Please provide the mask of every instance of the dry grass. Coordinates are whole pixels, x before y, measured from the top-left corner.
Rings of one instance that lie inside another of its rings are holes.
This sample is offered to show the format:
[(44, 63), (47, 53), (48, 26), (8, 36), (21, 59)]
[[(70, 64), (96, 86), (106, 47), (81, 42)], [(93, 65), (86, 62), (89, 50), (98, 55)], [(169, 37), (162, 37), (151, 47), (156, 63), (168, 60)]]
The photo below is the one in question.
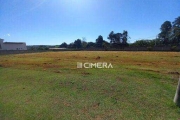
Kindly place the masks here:
[[(174, 96), (180, 71), (180, 54), (177, 52), (98, 52), (79, 52), (51, 52), (31, 54), (9, 55), (0, 56), (0, 119), (79, 119), (95, 119), (99, 120), (104, 119), (171, 119), (180, 119), (179, 114), (180, 110), (174, 104), (172, 100)], [(112, 64), (114, 68), (112, 69), (76, 69), (76, 62), (107, 62)]]

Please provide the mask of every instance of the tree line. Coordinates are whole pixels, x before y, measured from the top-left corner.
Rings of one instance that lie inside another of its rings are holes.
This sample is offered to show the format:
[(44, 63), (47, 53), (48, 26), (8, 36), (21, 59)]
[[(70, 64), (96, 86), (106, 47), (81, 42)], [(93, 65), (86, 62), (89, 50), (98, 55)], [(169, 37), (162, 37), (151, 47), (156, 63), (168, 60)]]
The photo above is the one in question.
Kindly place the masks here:
[[(60, 45), (59, 45), (55, 47), (63, 48), (82, 49), (96, 48), (105, 49), (105, 50), (111, 48), (121, 48), (134, 46), (139, 47), (143, 47), (166, 46), (176, 46), (180, 45), (180, 16), (174, 19), (176, 20), (172, 21), (174, 22), (166, 21), (160, 26), (160, 32), (155, 39), (150, 39), (152, 40), (147, 39), (137, 40), (133, 43), (129, 43), (128, 41), (130, 38), (127, 30), (124, 30), (121, 34), (120, 32), (116, 33), (113, 31), (111, 31), (107, 37), (108, 41), (104, 40), (103, 36), (101, 35), (99, 35), (95, 41), (96, 42), (86, 42), (85, 38), (81, 39), (77, 39), (73, 42), (69, 44), (68, 44), (65, 42), (64, 42)], [(47, 49), (47, 47), (44, 48)], [(41, 48), (42, 50), (42, 45)]]
[(180, 16), (174, 19), (176, 20), (172, 21), (174, 22), (166, 21), (161, 25), (160, 29), (160, 33), (158, 34), (156, 39), (148, 40), (138, 40), (131, 45), (134, 46), (147, 46), (151, 47), (156, 46), (176, 46), (180, 45)]
[(168, 45), (172, 46), (176, 46), (180, 45), (180, 16), (174, 19), (176, 20), (172, 21), (174, 22), (166, 21), (160, 26), (160, 32), (155, 39), (147, 40), (141, 39), (143, 40), (138, 40), (131, 44), (127, 42), (130, 38), (128, 34), (128, 31), (125, 30), (121, 33), (114, 33), (114, 31), (111, 31), (108, 36), (107, 38), (109, 41), (104, 40), (103, 37), (104, 36), (99, 35), (95, 42), (87, 42), (83, 40), (79, 39), (76, 40), (72, 43), (68, 44), (64, 42), (58, 47), (71, 48), (109, 48), (115, 48), (131, 46), (138, 46), (143, 47), (143, 46), (147, 47), (160, 46), (168, 46)]
[(78, 49), (85, 48), (105, 48), (103, 49), (114, 48), (125, 47), (129, 45), (128, 42), (127, 42), (130, 37), (128, 35), (128, 31), (125, 30), (121, 33), (114, 33), (114, 31), (111, 31), (108, 36), (107, 38), (109, 41), (109, 42), (105, 40), (104, 40), (102, 35), (99, 35), (95, 41), (96, 42), (87, 42), (84, 40), (78, 39), (73, 42), (69, 44), (68, 44), (65, 42), (64, 42), (58, 47), (63, 48), (74, 48)]

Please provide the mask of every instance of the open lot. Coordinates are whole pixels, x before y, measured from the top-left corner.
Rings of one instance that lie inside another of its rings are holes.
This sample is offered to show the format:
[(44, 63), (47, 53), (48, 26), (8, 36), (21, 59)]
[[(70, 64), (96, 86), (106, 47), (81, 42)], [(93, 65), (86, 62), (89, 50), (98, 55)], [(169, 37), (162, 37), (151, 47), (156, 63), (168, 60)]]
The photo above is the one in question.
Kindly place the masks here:
[[(10, 120), (53, 119), (66, 119), (70, 120), (79, 119), (95, 119), (99, 120), (104, 119), (131, 119), (136, 120), (143, 119), (180, 119), (180, 109), (173, 102), (173, 100), (180, 73), (180, 53), (176, 52), (109, 52), (94, 52), (70, 51), (68, 52), (53, 52), (37, 53), (13, 55), (4, 55), (0, 56), (0, 120)], [(105, 62), (113, 64), (113, 69), (99, 69), (95, 68), (89, 69), (82, 68), (77, 70), (76, 66), (77, 62), (90, 62), (94, 63), (99, 62)]]

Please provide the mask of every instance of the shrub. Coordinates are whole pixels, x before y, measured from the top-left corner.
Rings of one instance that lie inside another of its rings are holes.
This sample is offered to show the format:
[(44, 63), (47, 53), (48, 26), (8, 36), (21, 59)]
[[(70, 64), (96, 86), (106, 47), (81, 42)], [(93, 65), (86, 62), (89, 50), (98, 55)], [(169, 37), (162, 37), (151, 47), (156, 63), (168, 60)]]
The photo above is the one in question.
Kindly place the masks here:
[(171, 46), (171, 51), (177, 51), (177, 46)]

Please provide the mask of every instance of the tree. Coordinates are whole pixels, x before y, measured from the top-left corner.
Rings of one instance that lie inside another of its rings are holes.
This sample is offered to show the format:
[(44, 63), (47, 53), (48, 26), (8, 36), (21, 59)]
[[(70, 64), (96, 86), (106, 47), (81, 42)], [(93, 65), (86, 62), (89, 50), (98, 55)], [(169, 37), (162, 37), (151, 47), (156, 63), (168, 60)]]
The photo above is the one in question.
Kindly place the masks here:
[(96, 45), (97, 47), (102, 48), (103, 43), (104, 41), (102, 36), (100, 34), (96, 40)]
[(171, 34), (171, 39), (173, 44), (180, 44), (180, 15), (179, 17), (175, 19), (176, 20), (172, 23), (173, 25), (173, 26)]
[(156, 39), (152, 39), (154, 40), (138, 40), (133, 43), (132, 46), (143, 47), (151, 47), (155, 46)]
[(71, 43), (66, 47), (71, 48), (75, 48), (75, 46), (73, 42)]
[(87, 44), (87, 42), (86, 41), (82, 41), (81, 43), (83, 48), (86, 48)]
[(158, 34), (158, 36), (161, 40), (162, 39), (163, 42), (166, 46), (169, 42), (169, 36), (171, 31), (172, 25), (170, 21), (165, 21), (161, 26), (160, 30), (162, 31)]
[(108, 49), (110, 46), (110, 44), (106, 41), (104, 41), (102, 45), (102, 46), (105, 50), (109, 50)]
[(116, 42), (116, 44), (121, 43), (121, 38), (122, 34), (120, 33), (115, 33), (112, 31), (111, 31), (108, 37), (108, 39), (109, 39), (111, 44), (115, 44)]
[(88, 42), (86, 48), (94, 48), (95, 47), (95, 43), (92, 42)]
[(78, 40), (75, 40), (74, 44), (75, 48), (82, 48), (82, 44), (80, 39), (76, 39)]
[(114, 33), (112, 30), (110, 33), (108, 37), (108, 38), (110, 41), (111, 46), (116, 47), (123, 47), (128, 45), (127, 41), (128, 41), (129, 36), (128, 35), (128, 31), (125, 31), (124, 29), (123, 33)]
[(108, 38), (110, 41), (110, 43), (122, 44), (126, 44), (128, 39), (128, 32), (124, 30), (123, 33), (114, 33), (113, 31), (109, 34)]
[(165, 21), (161, 26), (160, 30), (162, 31), (160, 32), (166, 32), (167, 33), (171, 30), (172, 26), (171, 22), (169, 21)]
[(33, 45), (32, 47), (31, 45), (30, 50), (36, 50), (36, 49)]
[(115, 31), (111, 31), (108, 37), (106, 38), (110, 40), (110, 43), (115, 43), (114, 32)]
[(129, 37), (128, 35), (128, 31), (126, 31), (124, 30), (122, 34), (122, 43), (123, 45), (127, 45), (127, 41)]
[(44, 45), (40, 45), (37, 49), (38, 50), (48, 50), (49, 48), (48, 47)]
[(117, 44), (121, 44), (122, 42), (122, 33), (117, 33), (115, 34), (114, 35), (115, 43)]
[(65, 42), (61, 44), (60, 47), (63, 48), (67, 48), (68, 44), (67, 46), (67, 42), (66, 44)]

